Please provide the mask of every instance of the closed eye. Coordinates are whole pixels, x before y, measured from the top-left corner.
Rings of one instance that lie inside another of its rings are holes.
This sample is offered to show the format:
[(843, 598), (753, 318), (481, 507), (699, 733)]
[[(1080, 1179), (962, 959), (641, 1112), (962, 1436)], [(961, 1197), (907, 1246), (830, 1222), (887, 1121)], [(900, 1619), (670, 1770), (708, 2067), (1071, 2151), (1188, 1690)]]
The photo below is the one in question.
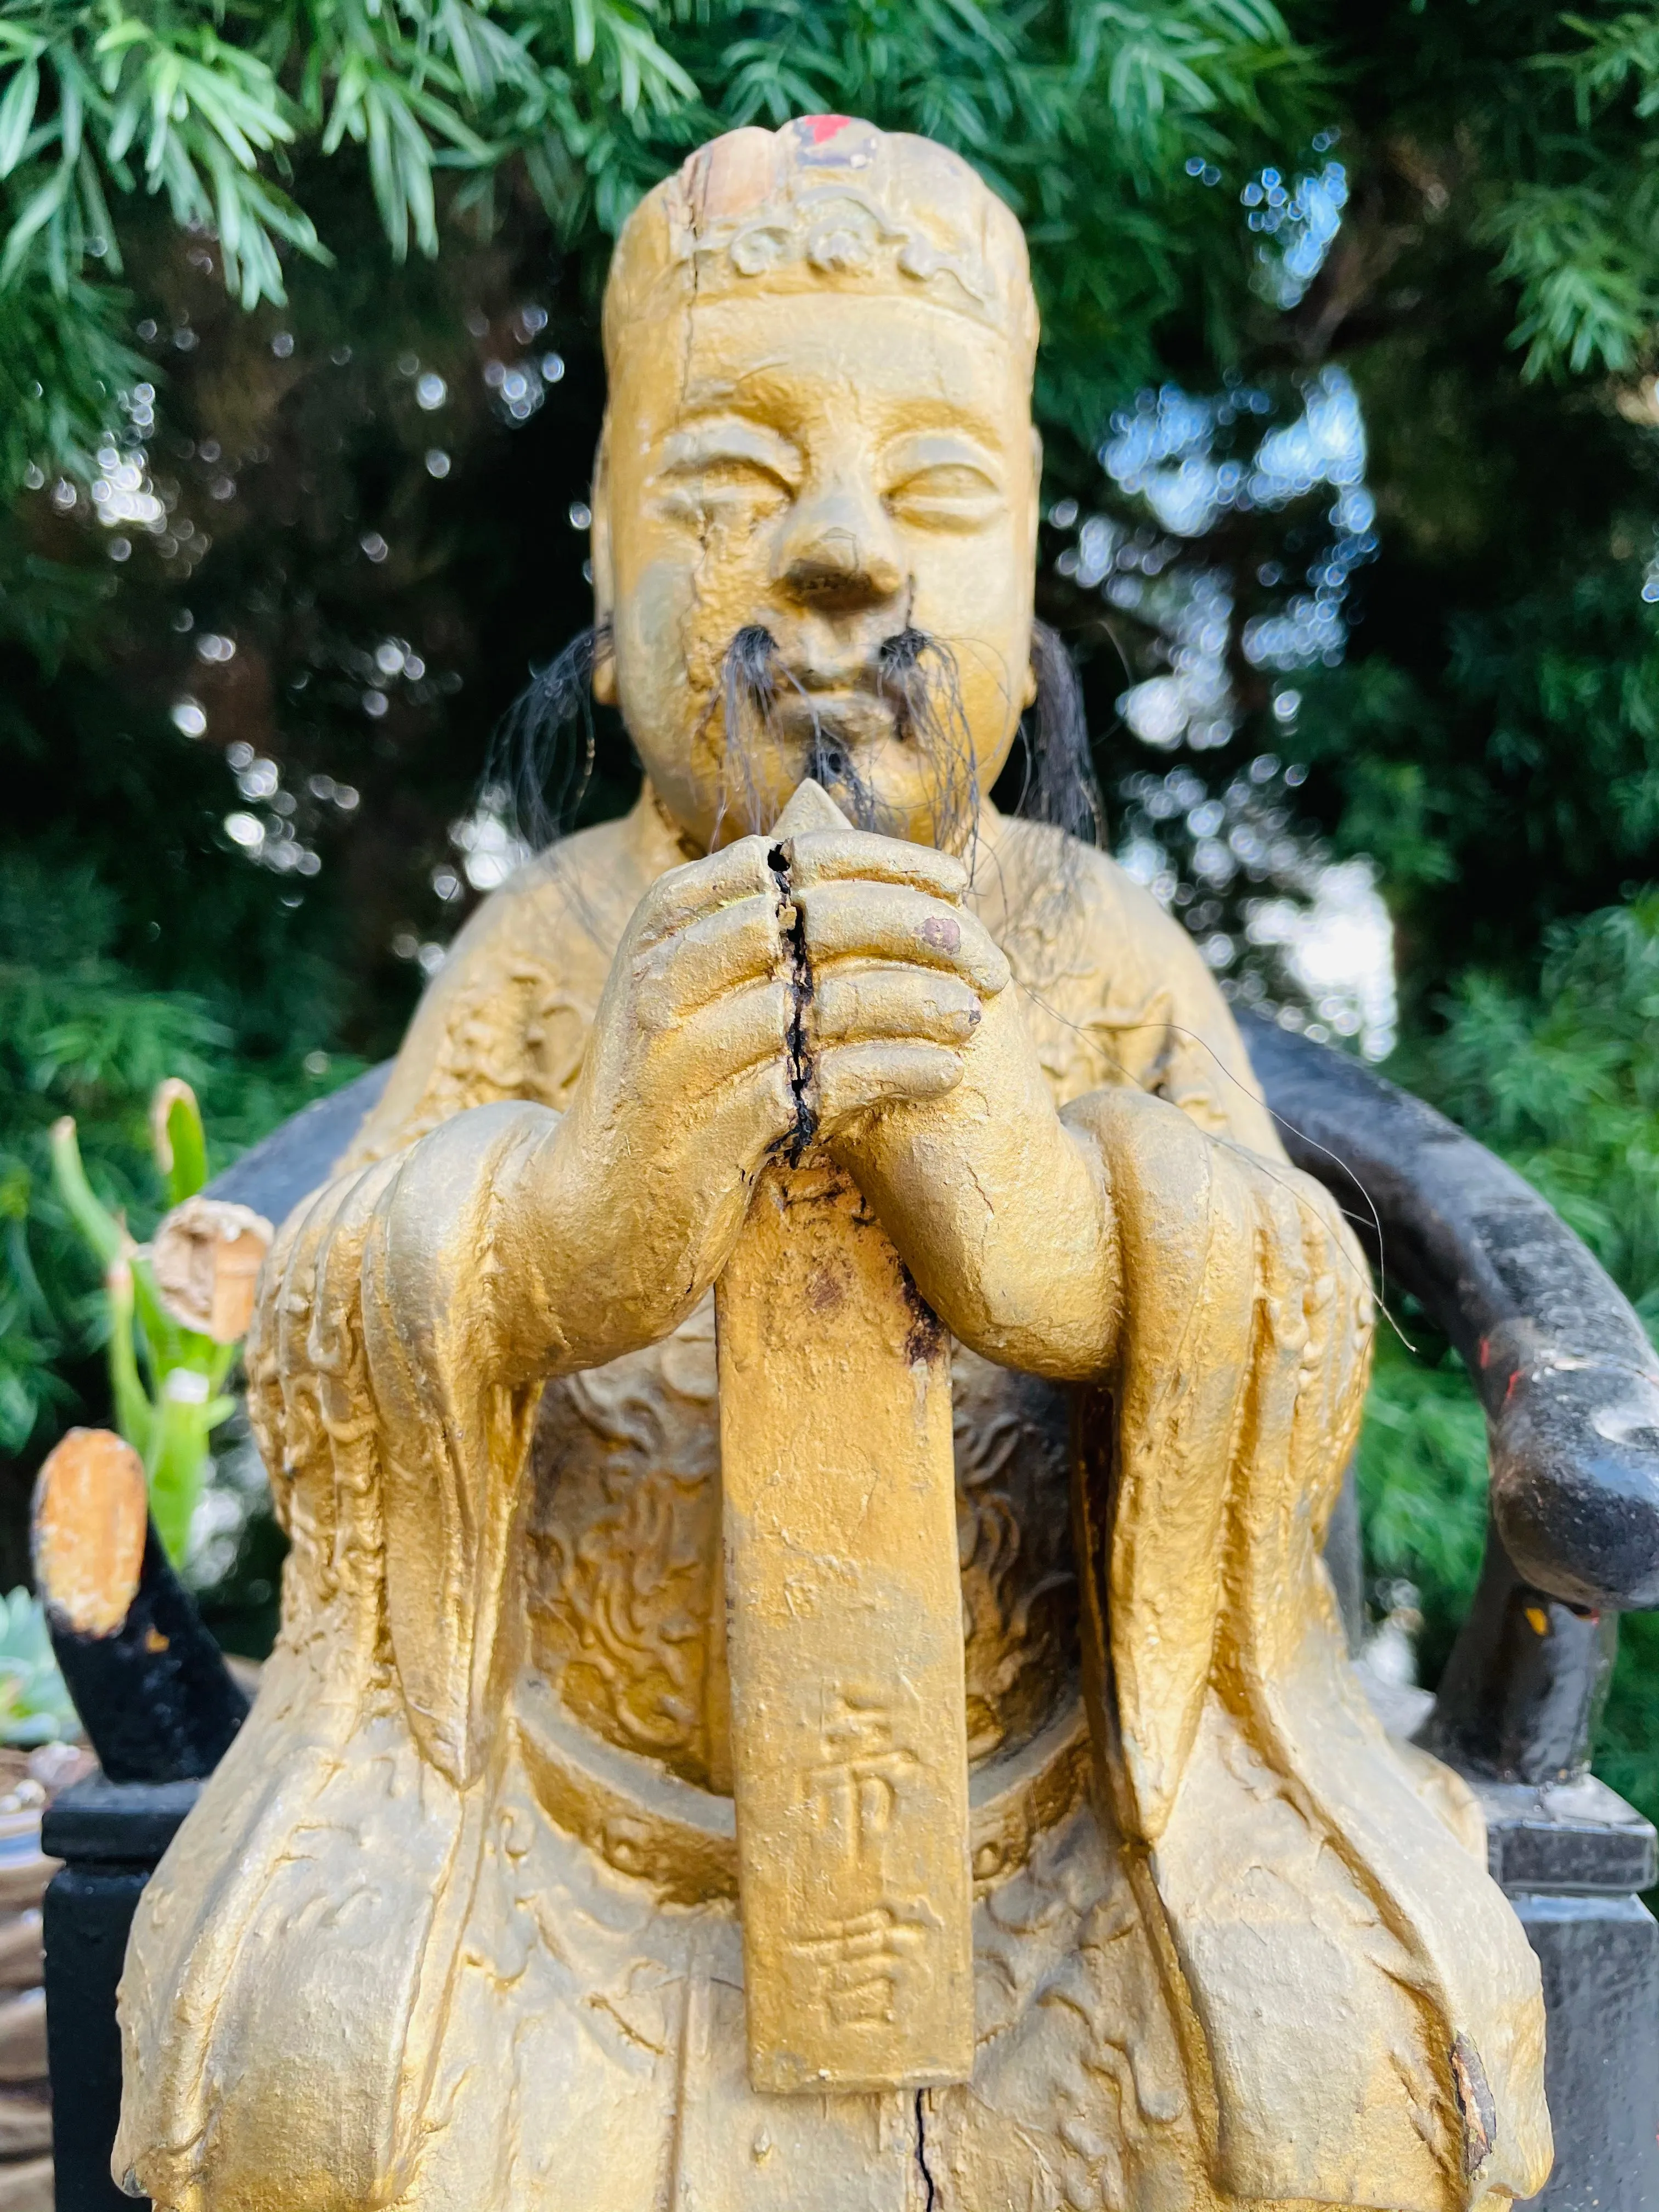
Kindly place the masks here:
[(711, 455), (665, 472), (669, 481), (716, 490), (726, 489), (742, 490), (764, 489), (793, 497), (793, 487), (779, 471), (751, 457), (737, 454)]
[(742, 461), (710, 463), (669, 481), (658, 495), (658, 510), (665, 515), (700, 527), (708, 523), (752, 520), (775, 514), (787, 505), (793, 495), (789, 487), (770, 471)]
[(912, 471), (887, 491), (884, 502), (896, 520), (921, 527), (968, 532), (978, 529), (1003, 514), (1006, 503), (998, 485), (980, 467), (965, 461), (942, 461)]
[(789, 443), (757, 425), (727, 420), (717, 424), (699, 425), (669, 440), (657, 478), (663, 504), (667, 512), (690, 516), (739, 508), (775, 508), (794, 496), (799, 475), (799, 457)]

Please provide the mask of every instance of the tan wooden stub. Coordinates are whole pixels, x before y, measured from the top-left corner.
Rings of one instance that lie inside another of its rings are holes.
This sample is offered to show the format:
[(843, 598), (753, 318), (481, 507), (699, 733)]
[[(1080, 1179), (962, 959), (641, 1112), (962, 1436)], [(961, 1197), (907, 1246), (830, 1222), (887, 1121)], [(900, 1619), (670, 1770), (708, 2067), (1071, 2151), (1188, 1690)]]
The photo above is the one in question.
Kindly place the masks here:
[(756, 2089), (783, 2093), (876, 2089), (958, 2081), (971, 2072), (974, 2030), (965, 1700), (948, 1342), (851, 1180), (827, 1159), (768, 1168), (716, 1294), (733, 1771), (751, 2082)]

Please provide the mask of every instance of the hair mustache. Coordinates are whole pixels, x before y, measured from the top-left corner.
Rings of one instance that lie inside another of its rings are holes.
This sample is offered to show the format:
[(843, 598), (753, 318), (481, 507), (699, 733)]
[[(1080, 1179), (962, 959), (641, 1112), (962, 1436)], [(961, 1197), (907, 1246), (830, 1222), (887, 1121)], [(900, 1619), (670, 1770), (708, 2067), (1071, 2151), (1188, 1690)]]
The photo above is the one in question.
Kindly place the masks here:
[[(583, 630), (533, 678), (494, 732), (483, 780), (483, 788), (532, 851), (544, 850), (572, 829), (592, 781), (597, 751), (591, 678), (609, 631), (602, 626)], [(787, 690), (806, 703), (809, 738), (805, 770), (836, 796), (857, 826), (880, 831), (895, 828), (850, 747), (822, 720), (768, 629), (753, 623), (737, 629), (723, 653), (707, 711), (723, 716), (721, 805), (754, 830), (768, 829), (755, 780), (757, 741), (775, 734), (781, 700)], [(982, 799), (954, 651), (948, 642), (913, 626), (882, 641), (871, 674), (871, 690), (892, 706), (896, 741), (913, 746), (926, 767), (937, 841), (972, 853)], [(1024, 775), (1015, 814), (1050, 825), (1087, 844), (1098, 843), (1103, 823), (1080, 686), (1066, 646), (1048, 624), (1033, 622), (1031, 650), (1037, 701), (1019, 725)]]
[[(804, 770), (836, 798), (860, 829), (891, 834), (902, 827), (851, 746), (832, 728), (827, 728), (814, 696), (793, 674), (771, 633), (761, 625), (745, 625), (735, 633), (723, 656), (709, 713), (718, 701), (722, 711), (721, 776), (717, 822), (735, 816), (750, 833), (769, 828), (757, 783), (757, 743), (770, 747), (782, 739), (781, 709), (793, 696), (805, 711), (809, 734)], [(927, 797), (936, 842), (954, 849), (970, 848), (977, 830), (981, 802), (976, 767), (954, 653), (942, 641), (911, 626), (882, 641), (869, 672), (872, 693), (891, 708), (896, 742), (914, 747), (927, 772)]]

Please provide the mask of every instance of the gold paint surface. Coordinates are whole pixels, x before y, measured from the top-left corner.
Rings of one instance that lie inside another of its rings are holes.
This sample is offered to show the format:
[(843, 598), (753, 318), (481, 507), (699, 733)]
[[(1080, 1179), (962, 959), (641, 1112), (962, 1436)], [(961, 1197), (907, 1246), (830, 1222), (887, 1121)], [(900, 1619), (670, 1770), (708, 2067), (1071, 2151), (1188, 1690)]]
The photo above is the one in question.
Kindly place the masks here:
[(732, 1740), (751, 2081), (767, 2091), (871, 2089), (966, 2080), (973, 2063), (973, 1998), (965, 1710), (947, 1340), (849, 1177), (830, 1163), (769, 1168), (717, 1292)]
[[(251, 1714), (138, 1905), (121, 1990), (125, 2099), (114, 2171), (167, 2212), (1218, 2212), (1234, 2204), (1459, 2212), (1536, 2193), (1550, 2167), (1539, 1966), (1485, 1864), (1455, 1778), (1389, 1743), (1354, 1685), (1320, 1551), (1369, 1376), (1372, 1297), (1363, 1257), (1332, 1199), (1287, 1164), (1217, 985), (1180, 925), (1088, 842), (987, 802), (1037, 686), (1031, 605), (1041, 464), (1029, 413), (1036, 319), (1018, 225), (956, 155), (838, 117), (724, 137), (646, 197), (621, 234), (605, 312), (610, 405), (592, 495), (598, 696), (618, 703), (647, 777), (633, 814), (556, 844), (481, 904), (422, 1000), (386, 1091), (349, 1158), (281, 1227), (261, 1274), (246, 1355), (250, 1413), (289, 1541), (281, 1634)], [(842, 809), (773, 827), (808, 776)], [(1092, 1771), (1079, 1792), (1079, 1692)]]

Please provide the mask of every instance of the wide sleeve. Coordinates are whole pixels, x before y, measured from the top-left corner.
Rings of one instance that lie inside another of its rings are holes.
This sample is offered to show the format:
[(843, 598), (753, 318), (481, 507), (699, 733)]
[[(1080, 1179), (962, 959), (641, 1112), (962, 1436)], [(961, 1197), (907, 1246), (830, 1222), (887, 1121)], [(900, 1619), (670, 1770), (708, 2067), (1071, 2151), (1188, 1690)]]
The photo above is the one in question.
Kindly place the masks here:
[(252, 1712), (141, 1899), (123, 1983), (124, 2103), (116, 2169), (176, 2212), (210, 2204), (270, 2204), (269, 2115), (283, 2112), (283, 2200), (335, 2212), (392, 2202), (406, 2181), (506, 1747), (507, 1679), (520, 1658), (509, 1570), (538, 1381), (526, 1352), (520, 1309), (495, 1274), (495, 1211), (514, 1164), (557, 1127), (547, 1108), (519, 1103), (472, 1109), (390, 1158), (342, 1175), (289, 1219), (268, 1261), (247, 1354), (250, 1412), (290, 1542), (281, 1631)]
[(1091, 1713), (1111, 1802), (1208, 2088), (1216, 2179), (1243, 2201), (1368, 2204), (1429, 2212), (1540, 2187), (1552, 2155), (1542, 2088), (1542, 2013), (1538, 1965), (1500, 1891), (1421, 1795), (1353, 1683), (1320, 1548), (1360, 1415), (1369, 1368), (1372, 1293), (1364, 1259), (1328, 1193), (1282, 1163), (1208, 1135), (1175, 1103), (1123, 1088), (1101, 1091), (1068, 1111), (1108, 1159), (1122, 1244), (1126, 1316), (1115, 1377), (1082, 1407), (1079, 1526), (1085, 1572), (1085, 1638)]

